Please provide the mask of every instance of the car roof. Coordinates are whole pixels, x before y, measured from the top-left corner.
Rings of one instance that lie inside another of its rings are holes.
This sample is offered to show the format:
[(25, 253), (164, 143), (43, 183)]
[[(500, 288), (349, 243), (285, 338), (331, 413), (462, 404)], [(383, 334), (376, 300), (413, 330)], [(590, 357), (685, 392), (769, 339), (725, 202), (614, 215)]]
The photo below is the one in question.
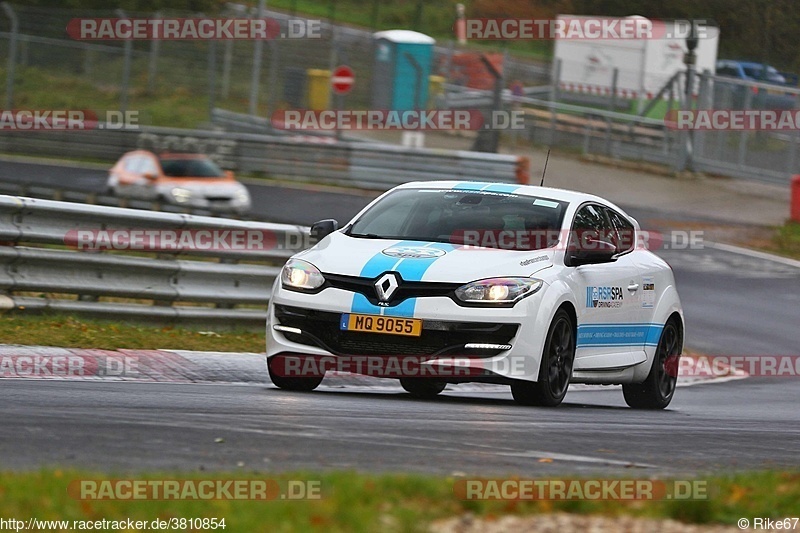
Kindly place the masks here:
[(164, 153), (160, 153), (158, 156), (159, 159), (209, 159), (208, 155), (196, 153), (165, 152)]
[[(752, 68), (760, 68), (764, 66), (763, 62), (748, 61), (734, 60), (718, 60), (717, 63), (719, 65), (725, 64), (730, 65), (738, 65), (743, 67)], [(775, 68), (768, 64), (766, 66), (769, 68)]]
[(497, 182), (487, 182), (460, 180), (411, 182), (400, 185), (397, 189), (452, 189), (456, 188), (471, 191), (502, 192), (562, 201), (570, 203), (597, 202), (610, 206), (624, 213), (624, 211), (608, 200), (591, 194), (556, 188)]

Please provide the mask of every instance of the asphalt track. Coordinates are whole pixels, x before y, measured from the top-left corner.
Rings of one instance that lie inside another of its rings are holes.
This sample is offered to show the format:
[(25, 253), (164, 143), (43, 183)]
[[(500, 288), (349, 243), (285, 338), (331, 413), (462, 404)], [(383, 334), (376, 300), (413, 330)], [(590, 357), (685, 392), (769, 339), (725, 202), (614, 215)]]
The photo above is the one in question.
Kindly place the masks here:
[[(800, 389), (795, 378), (751, 378), (744, 380), (680, 388), (668, 411), (646, 412), (626, 409), (619, 389), (570, 392), (560, 409), (525, 408), (514, 404), (508, 392), (459, 392), (457, 387), (433, 401), (416, 401), (395, 389), (325, 388), (309, 395), (279, 391), (270, 384), (247, 385), (5, 380), (0, 385), (0, 465), (5, 468), (36, 468), (43, 465), (75, 465), (104, 469), (230, 469), (243, 467), (252, 470), (350, 468), (367, 471), (413, 471), (452, 474), (551, 474), (601, 472), (641, 476), (758, 468), (798, 468), (800, 464)], [(700, 352), (731, 355), (796, 355), (800, 317), (800, 268), (708, 246), (700, 250), (664, 250), (660, 253), (673, 265), (687, 319), (687, 344)], [(249, 184), (258, 211), (280, 222), (306, 223), (319, 218), (348, 219), (369, 197)], [(0, 180), (24, 179), (45, 184), (74, 179), (87, 187), (102, 184), (104, 172), (0, 162)], [(631, 211), (641, 220), (654, 213)]]

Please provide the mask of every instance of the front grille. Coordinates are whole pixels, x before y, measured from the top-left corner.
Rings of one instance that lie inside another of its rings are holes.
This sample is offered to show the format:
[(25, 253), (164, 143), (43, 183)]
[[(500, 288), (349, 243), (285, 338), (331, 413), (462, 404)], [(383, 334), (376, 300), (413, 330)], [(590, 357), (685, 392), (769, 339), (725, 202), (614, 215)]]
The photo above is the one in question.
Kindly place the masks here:
[(476, 322), (432, 321), (424, 320), (422, 334), (418, 337), (407, 337), (384, 334), (343, 331), (338, 328), (341, 314), (287, 306), (275, 305), (275, 313), (278, 324), (301, 329), (303, 334), (282, 332), (288, 340), (304, 345), (317, 346), (337, 355), (405, 355), (414, 356), (447, 355), (490, 356), (498, 354), (501, 350), (486, 349), (476, 350), (464, 350), (464, 344), (471, 343), (508, 344), (516, 335), (519, 325)]
[(229, 202), (233, 199), (232, 198), (227, 196), (207, 196), (206, 198), (209, 202), (220, 203), (225, 203)]
[[(447, 297), (454, 298), (454, 291), (463, 284), (459, 283), (417, 282), (403, 280), (398, 273), (399, 282), (398, 287), (388, 302), (383, 302), (390, 307), (398, 305), (408, 298), (425, 297)], [(367, 278), (325, 273), (325, 286), (363, 294), (371, 304), (378, 305), (378, 300), (375, 285), (378, 278)]]

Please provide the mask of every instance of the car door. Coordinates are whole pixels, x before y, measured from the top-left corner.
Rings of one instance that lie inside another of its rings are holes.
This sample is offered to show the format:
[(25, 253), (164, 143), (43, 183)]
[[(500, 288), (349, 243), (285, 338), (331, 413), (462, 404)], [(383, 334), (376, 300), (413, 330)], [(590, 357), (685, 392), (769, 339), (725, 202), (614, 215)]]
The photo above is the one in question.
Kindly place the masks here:
[[(626, 367), (636, 363), (639, 358), (634, 352), (641, 328), (638, 295), (641, 285), (641, 277), (630, 253), (620, 249), (613, 262), (576, 266), (571, 274), (574, 287), (577, 291), (578, 311), (577, 349), (574, 369), (579, 370)], [(570, 231), (570, 239), (575, 241), (574, 246), (589, 236), (619, 246), (620, 237), (610, 218), (606, 207), (596, 203), (586, 203), (578, 209)]]
[(139, 167), (139, 172), (141, 176), (141, 197), (148, 200), (158, 200), (158, 192), (157, 187), (161, 173), (160, 165), (156, 159), (149, 155), (143, 155), (141, 163)]
[(144, 156), (138, 153), (134, 153), (125, 157), (122, 162), (122, 171), (120, 174), (119, 184), (120, 194), (127, 197), (138, 198), (142, 198), (142, 188), (144, 179), (141, 173), (141, 168), (144, 162)]

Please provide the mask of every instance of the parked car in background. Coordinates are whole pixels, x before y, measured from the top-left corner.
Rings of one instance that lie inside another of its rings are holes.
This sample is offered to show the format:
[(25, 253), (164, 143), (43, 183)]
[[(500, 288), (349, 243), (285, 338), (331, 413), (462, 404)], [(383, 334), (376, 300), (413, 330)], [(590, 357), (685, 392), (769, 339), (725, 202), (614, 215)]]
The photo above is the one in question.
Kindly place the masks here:
[(110, 170), (107, 185), (108, 191), (116, 196), (154, 201), (189, 207), (203, 208), (215, 211), (242, 213), (249, 212), (251, 205), (250, 194), (245, 186), (236, 180), (232, 171), (224, 171), (206, 155), (193, 153), (165, 153), (157, 155), (144, 149), (125, 153)]
[[(797, 96), (780, 88), (798, 85), (798, 77), (792, 74), (779, 72), (775, 67), (757, 62), (733, 60), (719, 60), (716, 65), (716, 76), (740, 80), (764, 83), (777, 86), (775, 89), (756, 87), (749, 88), (745, 85), (735, 84), (717, 83), (715, 87), (715, 101), (718, 107), (769, 109), (794, 109), (797, 105)], [(748, 105), (748, 89), (751, 94)], [(726, 95), (730, 98), (726, 102)]]

